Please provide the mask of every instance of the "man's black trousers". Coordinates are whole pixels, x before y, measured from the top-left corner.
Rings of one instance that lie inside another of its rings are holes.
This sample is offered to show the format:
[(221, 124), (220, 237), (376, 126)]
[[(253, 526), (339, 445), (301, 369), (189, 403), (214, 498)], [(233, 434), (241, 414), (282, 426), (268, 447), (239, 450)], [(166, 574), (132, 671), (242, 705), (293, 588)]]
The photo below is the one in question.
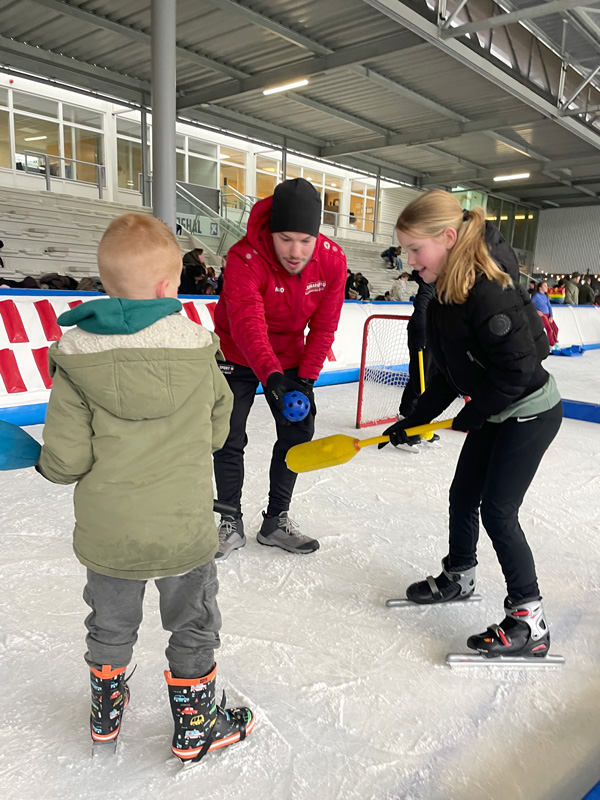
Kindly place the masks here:
[(461, 452), (450, 491), (450, 516), (449, 559), (451, 568), (468, 567), (476, 564), (476, 553), (479, 534), (479, 516), (497, 554), (506, 582), (509, 596), (517, 601), (530, 597), (540, 596), (533, 557), (518, 519), (518, 511), (545, 452), (559, 430), (562, 419), (562, 402), (554, 407), (543, 413), (508, 419), (501, 423), (486, 422), (480, 430), (468, 433)]
[[(255, 398), (259, 381), (253, 371), (247, 367), (228, 362), (220, 365), (234, 396), (234, 403), (230, 421), (230, 432), (226, 442), (222, 449), (214, 454), (214, 468), (218, 500), (233, 506), (241, 513), (241, 500), (244, 477), (244, 451), (248, 441), (246, 430), (247, 419)], [(303, 421), (286, 425), (276, 420), (276, 431), (277, 437), (273, 450), (270, 468), (270, 486), (267, 513), (276, 515), (289, 510), (297, 475), (288, 469), (285, 462), (287, 451), (294, 445), (312, 440), (314, 433), (314, 415), (311, 411)], [(297, 378), (297, 368), (284, 370), (286, 377)]]

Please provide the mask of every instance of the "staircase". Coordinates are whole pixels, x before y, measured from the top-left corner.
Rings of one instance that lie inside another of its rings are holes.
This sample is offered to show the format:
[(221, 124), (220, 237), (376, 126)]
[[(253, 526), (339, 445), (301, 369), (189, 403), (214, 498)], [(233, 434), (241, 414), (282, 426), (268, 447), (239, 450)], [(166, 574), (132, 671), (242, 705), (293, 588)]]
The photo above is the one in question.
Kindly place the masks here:
[(342, 247), (346, 255), (348, 267), (353, 273), (360, 272), (368, 281), (372, 301), (378, 295), (390, 290), (394, 281), (400, 274), (397, 270), (385, 267), (387, 263), (381, 259), (380, 254), (387, 247), (379, 243), (370, 243), (336, 237), (335, 241)]
[[(35, 277), (48, 273), (68, 274), (77, 279), (98, 274), (96, 255), (98, 244), (108, 224), (116, 217), (132, 211), (151, 214), (150, 208), (79, 197), (51, 192), (39, 192), (1, 187), (0, 192), (0, 238), (4, 243), (4, 247), (0, 252), (5, 264), (4, 269), (0, 269), (0, 284), (3, 277), (19, 280), (28, 275)], [(185, 233), (177, 238), (183, 253), (199, 244), (190, 234)]]

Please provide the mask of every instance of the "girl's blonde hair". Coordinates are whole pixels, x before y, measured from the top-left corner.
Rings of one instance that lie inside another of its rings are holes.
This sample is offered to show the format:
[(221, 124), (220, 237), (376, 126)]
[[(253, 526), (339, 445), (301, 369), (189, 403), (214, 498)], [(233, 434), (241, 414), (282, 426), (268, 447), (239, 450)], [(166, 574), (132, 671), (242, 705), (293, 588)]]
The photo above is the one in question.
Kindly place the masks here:
[(485, 210), (479, 206), (468, 212), (464, 212), (456, 197), (450, 193), (442, 190), (432, 190), (421, 195), (404, 208), (398, 219), (396, 226), (398, 231), (420, 238), (435, 238), (441, 235), (446, 228), (450, 227), (457, 231), (457, 241), (448, 253), (446, 267), (443, 273), (436, 282), (436, 289), (440, 302), (461, 304), (465, 302), (475, 282), (478, 273), (483, 273), (488, 279), (496, 281), (506, 288), (512, 285), (511, 277), (500, 269), (489, 253), (485, 239)]

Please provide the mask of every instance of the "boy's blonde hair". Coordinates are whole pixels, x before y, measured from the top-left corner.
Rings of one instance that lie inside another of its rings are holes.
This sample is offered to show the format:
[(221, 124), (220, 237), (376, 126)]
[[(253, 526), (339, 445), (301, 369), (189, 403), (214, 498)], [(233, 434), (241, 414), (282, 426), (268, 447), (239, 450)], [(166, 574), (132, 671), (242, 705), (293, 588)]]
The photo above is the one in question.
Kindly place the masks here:
[(479, 272), (485, 274), (488, 279), (498, 282), (505, 288), (512, 285), (511, 277), (503, 272), (490, 256), (485, 239), (485, 210), (479, 207), (464, 213), (458, 199), (450, 193), (442, 190), (432, 190), (423, 194), (414, 200), (403, 210), (398, 219), (396, 227), (399, 232), (410, 234), (418, 238), (435, 238), (441, 235), (446, 228), (450, 227), (457, 231), (457, 241), (448, 253), (446, 267), (443, 273), (436, 282), (436, 289), (440, 302), (461, 304), (465, 302)]
[(99, 244), (97, 257), (100, 277), (107, 292), (114, 296), (134, 296), (144, 292), (145, 287), (151, 290), (162, 281), (168, 280), (178, 286), (182, 267), (181, 250), (170, 228), (163, 222), (149, 215), (133, 212), (122, 215), (110, 223)]

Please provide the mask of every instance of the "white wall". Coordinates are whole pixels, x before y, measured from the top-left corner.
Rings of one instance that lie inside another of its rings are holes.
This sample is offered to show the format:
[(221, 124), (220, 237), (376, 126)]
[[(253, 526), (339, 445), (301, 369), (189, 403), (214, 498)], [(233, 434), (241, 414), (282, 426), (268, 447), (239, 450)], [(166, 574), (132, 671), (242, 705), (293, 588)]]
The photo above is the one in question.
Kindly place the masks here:
[(600, 206), (585, 207), (545, 210), (541, 212), (535, 250), (534, 267), (535, 272), (543, 272), (549, 274), (566, 274), (575, 271), (585, 273), (589, 271), (593, 274), (600, 274)]
[[(391, 244), (394, 229), (397, 219), (402, 210), (414, 199), (423, 193), (409, 187), (399, 186), (394, 187), (383, 188), (381, 194), (380, 221), (379, 230), (382, 235), (389, 234)], [(397, 242), (394, 236), (394, 242)]]

